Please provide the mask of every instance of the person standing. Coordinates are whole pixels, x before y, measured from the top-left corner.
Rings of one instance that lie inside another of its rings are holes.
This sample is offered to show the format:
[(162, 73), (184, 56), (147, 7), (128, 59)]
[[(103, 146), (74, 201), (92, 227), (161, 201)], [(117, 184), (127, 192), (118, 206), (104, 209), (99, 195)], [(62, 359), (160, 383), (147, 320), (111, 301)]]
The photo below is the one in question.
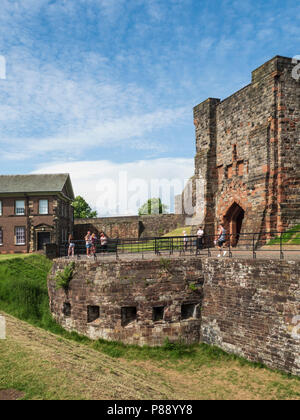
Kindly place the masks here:
[(102, 252), (106, 252), (107, 250), (108, 239), (107, 238), (105, 234), (103, 233), (105, 232), (101, 232), (100, 238), (101, 250)]
[[(224, 226), (224, 224), (220, 224), (218, 234), (219, 236), (217, 240), (217, 245), (219, 249), (219, 252), (218, 257), (222, 256), (221, 255), (221, 252), (223, 248), (223, 246), (226, 240), (226, 230)], [(223, 256), (227, 255), (226, 254), (226, 251), (224, 251)]]
[(95, 233), (94, 232), (91, 236), (91, 252), (93, 256), (96, 256), (96, 245), (97, 237)]
[(183, 231), (184, 239), (184, 250), (186, 251), (188, 247), (188, 237), (186, 231)]
[(71, 234), (70, 233), (68, 240), (69, 247), (68, 250), (68, 255), (70, 258), (70, 256), (74, 257), (75, 244), (73, 235)]
[(201, 248), (202, 250), (203, 244), (204, 231), (202, 226), (199, 226), (197, 233), (197, 253), (200, 253)]
[(90, 258), (92, 243), (91, 233), (92, 232), (88, 231), (85, 237), (86, 249), (86, 254), (88, 258)]

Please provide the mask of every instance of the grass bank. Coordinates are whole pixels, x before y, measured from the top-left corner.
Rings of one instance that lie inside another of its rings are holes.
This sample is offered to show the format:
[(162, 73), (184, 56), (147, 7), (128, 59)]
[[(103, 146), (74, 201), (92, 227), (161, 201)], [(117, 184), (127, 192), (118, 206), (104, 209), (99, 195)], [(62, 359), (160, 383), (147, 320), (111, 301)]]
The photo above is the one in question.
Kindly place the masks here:
[[(282, 244), (295, 245), (300, 245), (300, 225), (297, 225), (282, 234), (282, 239), (281, 237)], [(280, 236), (269, 241), (267, 245), (275, 245), (280, 244)]]
[[(300, 383), (297, 379), (288, 377), (265, 369), (259, 369), (249, 364), (242, 365), (236, 360), (225, 359), (216, 354), (201, 366), (191, 360), (187, 363), (179, 360), (170, 364), (153, 360), (132, 360), (110, 357), (82, 344), (62, 338), (7, 315), (7, 340), (0, 342), (0, 389), (14, 389), (24, 393), (24, 399), (41, 399), (45, 400), (58, 399), (94, 399), (127, 400), (152, 399), (158, 400), (229, 399), (239, 400), (244, 399), (300, 399)], [(181, 369), (182, 363), (188, 365)]]

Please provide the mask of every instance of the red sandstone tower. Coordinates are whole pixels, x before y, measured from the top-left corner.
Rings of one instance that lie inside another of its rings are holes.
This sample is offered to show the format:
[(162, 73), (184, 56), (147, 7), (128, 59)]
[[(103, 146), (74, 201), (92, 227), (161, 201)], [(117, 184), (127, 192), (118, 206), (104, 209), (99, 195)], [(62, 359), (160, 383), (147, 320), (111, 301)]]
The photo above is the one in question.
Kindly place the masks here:
[[(282, 231), (300, 222), (300, 80), (295, 75), (295, 61), (290, 58), (277, 56), (252, 72), (252, 80), (250, 84), (224, 100), (210, 98), (194, 108), (194, 120), (196, 132), (196, 149), (193, 197), (196, 210), (193, 217), (204, 225), (207, 234), (214, 234), (218, 224), (223, 221), (227, 225), (229, 233), (236, 234), (247, 232)], [(204, 199), (199, 204), (199, 191), (196, 192), (195, 181), (199, 178), (203, 179), (201, 195)], [(201, 208), (202, 220), (196, 219)]]

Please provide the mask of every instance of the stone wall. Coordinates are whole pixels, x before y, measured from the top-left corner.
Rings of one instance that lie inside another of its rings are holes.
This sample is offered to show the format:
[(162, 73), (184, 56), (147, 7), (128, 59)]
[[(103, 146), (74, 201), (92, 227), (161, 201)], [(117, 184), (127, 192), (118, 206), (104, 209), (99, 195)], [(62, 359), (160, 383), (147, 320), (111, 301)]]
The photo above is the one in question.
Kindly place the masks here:
[(181, 214), (164, 214), (160, 215), (138, 216), (116, 217), (112, 217), (89, 219), (76, 219), (74, 226), (74, 235), (76, 239), (83, 239), (88, 230), (98, 233), (103, 231), (111, 238), (129, 238), (150, 237), (161, 236), (181, 226), (185, 226), (185, 217)]
[[(199, 196), (204, 197), (203, 205), (196, 206), (194, 216), (199, 216), (199, 208), (207, 234), (215, 234), (219, 222), (225, 222), (230, 233), (245, 232), (282, 231), (300, 222), (300, 145), (299, 141), (300, 131), (300, 83), (291, 76), (294, 64), (290, 58), (277, 56), (252, 72), (251, 83), (224, 100), (210, 98), (194, 108), (194, 121), (196, 134), (195, 179), (204, 180), (201, 191), (196, 191), (194, 186), (194, 202), (199, 201)], [(240, 230), (241, 220), (237, 223), (239, 209), (245, 213)]]
[[(154, 261), (108, 262), (76, 262), (76, 271), (67, 294), (62, 289), (56, 290), (54, 278), (55, 273), (66, 266), (66, 261), (58, 260), (54, 263), (52, 275), (49, 280), (50, 307), (55, 319), (67, 330), (74, 330), (93, 339), (100, 338), (132, 344), (142, 345), (147, 344), (151, 346), (163, 344), (167, 337), (172, 341), (182, 340), (188, 343), (200, 342), (200, 315), (202, 296), (203, 275), (201, 269), (201, 261), (197, 259), (185, 261), (171, 261), (158, 259)], [(92, 312), (96, 315), (96, 319), (90, 323), (88, 318)], [(128, 319), (126, 321), (126, 310)]]
[[(300, 376), (300, 264), (296, 262), (251, 260), (245, 261), (223, 259), (217, 260), (203, 260), (203, 271), (205, 275), (202, 315), (201, 341), (218, 346), (226, 351), (234, 353), (256, 362), (260, 362), (270, 367), (295, 374)], [(297, 334), (296, 327), (297, 321), (299, 330)], [(293, 338), (297, 335), (298, 339)]]
[(261, 362), (272, 368), (300, 375), (300, 264), (292, 261), (277, 261), (200, 258), (195, 257), (183, 258), (104, 262), (77, 261), (75, 274), (67, 293), (55, 288), (55, 273), (66, 266), (68, 260), (56, 260), (48, 283), (51, 311), (56, 320), (66, 329), (77, 331), (94, 339), (101, 338), (135, 344), (162, 345), (167, 338), (172, 341), (182, 340), (188, 343), (203, 342), (211, 344), (256, 362)]

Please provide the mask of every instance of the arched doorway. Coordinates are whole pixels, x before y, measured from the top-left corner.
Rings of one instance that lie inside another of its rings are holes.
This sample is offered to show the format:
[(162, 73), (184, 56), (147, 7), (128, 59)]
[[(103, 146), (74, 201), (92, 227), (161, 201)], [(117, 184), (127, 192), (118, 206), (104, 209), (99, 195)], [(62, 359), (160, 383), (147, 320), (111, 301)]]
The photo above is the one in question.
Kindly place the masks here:
[(231, 245), (235, 247), (238, 243), (240, 238), (240, 234), (245, 213), (243, 209), (235, 202), (230, 207), (224, 217), (224, 222), (227, 226), (228, 232), (230, 235)]

